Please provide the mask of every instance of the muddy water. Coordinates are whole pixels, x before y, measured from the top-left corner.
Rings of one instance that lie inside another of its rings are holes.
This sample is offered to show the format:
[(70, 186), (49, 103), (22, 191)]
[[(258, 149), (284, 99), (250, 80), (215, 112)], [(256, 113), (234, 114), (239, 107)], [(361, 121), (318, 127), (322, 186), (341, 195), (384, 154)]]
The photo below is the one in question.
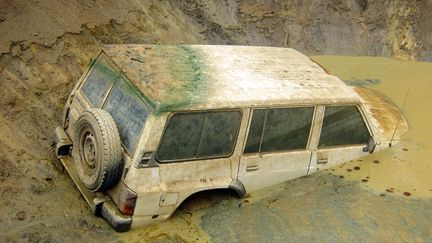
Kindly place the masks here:
[(391, 148), (348, 163), (329, 171), (350, 180), (363, 181), (362, 185), (382, 194), (395, 194), (409, 196), (432, 197), (432, 76), (432, 63), (398, 61), (386, 58), (364, 57), (316, 56), (314, 59), (335, 75), (350, 84), (361, 84), (385, 94), (401, 109), (408, 90), (409, 90), (404, 113), (410, 125), (410, 130), (402, 138), (401, 142)]
[(169, 220), (145, 228), (133, 229), (126, 234), (121, 234), (123, 242), (204, 242), (211, 242), (210, 236), (201, 227), (202, 222), (201, 218), (206, 214), (211, 206), (229, 198), (227, 194), (217, 193), (210, 196), (206, 195), (188, 200), (180, 206)]

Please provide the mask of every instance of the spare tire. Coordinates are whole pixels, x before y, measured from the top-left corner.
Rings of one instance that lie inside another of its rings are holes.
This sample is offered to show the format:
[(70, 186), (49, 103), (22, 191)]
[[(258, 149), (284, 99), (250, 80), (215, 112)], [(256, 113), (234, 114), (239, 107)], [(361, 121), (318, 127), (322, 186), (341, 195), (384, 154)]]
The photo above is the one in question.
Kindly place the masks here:
[(111, 188), (118, 183), (122, 175), (123, 163), (121, 142), (118, 130), (114, 121), (108, 112), (100, 109), (90, 109), (83, 112), (79, 118), (76, 127), (76, 143), (78, 150), (78, 154), (76, 162), (76, 166), (79, 177), (82, 183), (92, 192), (103, 192)]

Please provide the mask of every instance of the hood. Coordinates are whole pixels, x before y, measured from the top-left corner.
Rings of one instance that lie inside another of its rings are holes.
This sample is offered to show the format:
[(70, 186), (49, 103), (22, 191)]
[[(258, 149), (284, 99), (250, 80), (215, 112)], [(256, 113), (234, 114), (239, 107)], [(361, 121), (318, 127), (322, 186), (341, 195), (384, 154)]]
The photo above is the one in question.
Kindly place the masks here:
[(390, 142), (391, 138), (393, 142), (397, 142), (401, 137), (405, 133), (409, 130), (409, 126), (407, 121), (401, 112), (391, 100), (386, 96), (376, 91), (367, 88), (361, 87), (355, 87), (354, 89), (360, 96), (366, 109), (367, 114), (371, 119), (372, 124), (374, 131), (375, 129), (376, 137), (384, 146)]

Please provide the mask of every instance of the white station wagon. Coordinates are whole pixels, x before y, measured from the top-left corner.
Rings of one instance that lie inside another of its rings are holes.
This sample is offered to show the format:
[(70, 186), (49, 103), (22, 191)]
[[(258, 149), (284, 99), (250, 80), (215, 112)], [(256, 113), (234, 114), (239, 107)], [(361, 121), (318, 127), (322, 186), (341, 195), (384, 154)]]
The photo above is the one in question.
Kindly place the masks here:
[(168, 219), (185, 199), (198, 192), (216, 189), (233, 189), (241, 198), (247, 193), (315, 172), (389, 147), (407, 131), (408, 125), (401, 113), (387, 98), (369, 89), (348, 86), (336, 77), (329, 74), (306, 56), (292, 49), (268, 47), (184, 45), (174, 46), (152, 45), (107, 45), (101, 52), (78, 81), (65, 106), (62, 126), (56, 129), (57, 155), (96, 215), (103, 217), (116, 231), (126, 231), (131, 227), (139, 227)]

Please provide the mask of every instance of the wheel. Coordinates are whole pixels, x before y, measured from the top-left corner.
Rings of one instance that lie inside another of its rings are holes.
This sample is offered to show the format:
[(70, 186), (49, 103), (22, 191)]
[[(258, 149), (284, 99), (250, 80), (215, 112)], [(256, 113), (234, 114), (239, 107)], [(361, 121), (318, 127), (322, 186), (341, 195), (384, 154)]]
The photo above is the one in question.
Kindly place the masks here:
[(75, 163), (80, 180), (91, 192), (103, 192), (111, 188), (119, 182), (124, 164), (123, 165), (121, 142), (119, 133), (116, 124), (108, 112), (100, 109), (90, 109), (83, 112), (79, 118), (76, 127), (76, 138), (78, 150), (78, 157)]

